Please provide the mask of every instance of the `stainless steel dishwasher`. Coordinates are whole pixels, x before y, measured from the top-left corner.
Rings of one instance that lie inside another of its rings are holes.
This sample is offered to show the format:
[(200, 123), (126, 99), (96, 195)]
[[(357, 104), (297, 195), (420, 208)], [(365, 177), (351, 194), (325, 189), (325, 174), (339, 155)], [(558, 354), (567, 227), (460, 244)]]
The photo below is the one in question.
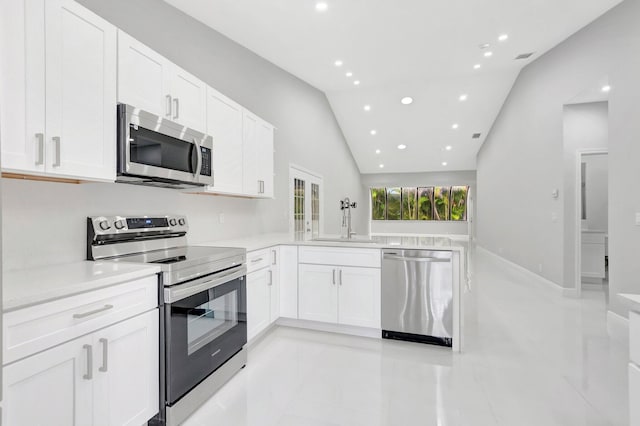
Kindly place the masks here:
[(382, 338), (404, 340), (452, 347), (453, 330), (453, 288), (452, 251), (440, 251), (383, 249), (382, 271)]

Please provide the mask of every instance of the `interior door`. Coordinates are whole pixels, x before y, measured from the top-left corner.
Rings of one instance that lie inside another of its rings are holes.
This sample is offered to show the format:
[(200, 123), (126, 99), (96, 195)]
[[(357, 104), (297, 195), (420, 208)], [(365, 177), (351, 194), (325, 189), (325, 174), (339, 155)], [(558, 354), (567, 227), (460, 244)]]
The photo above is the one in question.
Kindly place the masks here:
[(56, 174), (108, 180), (115, 180), (116, 120), (116, 27), (72, 0), (47, 0), (45, 12), (46, 28), (46, 118), (47, 172)]
[(322, 177), (298, 169), (293, 167), (290, 170), (290, 230), (295, 240), (308, 240), (319, 237), (324, 232), (322, 213), (321, 215), (323, 197), (322, 193), (323, 185)]

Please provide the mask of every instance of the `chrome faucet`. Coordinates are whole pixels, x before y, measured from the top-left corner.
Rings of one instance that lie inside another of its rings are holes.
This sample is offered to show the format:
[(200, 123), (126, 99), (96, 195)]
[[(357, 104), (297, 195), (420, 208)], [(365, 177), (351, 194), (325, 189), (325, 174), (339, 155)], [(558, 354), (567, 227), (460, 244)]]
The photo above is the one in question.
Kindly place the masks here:
[(342, 225), (343, 229), (345, 226), (347, 229), (347, 238), (350, 239), (357, 233), (352, 231), (351, 214), (351, 209), (357, 207), (357, 203), (349, 201), (351, 200), (347, 196), (344, 200), (340, 200), (340, 208), (343, 212)]

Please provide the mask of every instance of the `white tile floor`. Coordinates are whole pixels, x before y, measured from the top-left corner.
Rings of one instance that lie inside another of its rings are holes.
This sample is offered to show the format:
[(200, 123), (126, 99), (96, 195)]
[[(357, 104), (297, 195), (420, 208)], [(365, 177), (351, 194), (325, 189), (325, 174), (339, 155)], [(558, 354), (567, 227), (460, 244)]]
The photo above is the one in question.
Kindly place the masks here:
[(465, 333), (465, 352), (455, 356), (447, 349), (417, 344), (364, 338), (278, 327), (250, 349), (248, 365), (186, 422), (186, 426), (355, 425), (438, 425), (498, 425), (521, 426), (627, 425), (627, 347), (607, 337), (604, 293), (586, 292), (581, 300), (564, 298), (512, 271), (506, 271), (490, 258), (479, 254), (476, 261), (473, 291), (466, 296)]

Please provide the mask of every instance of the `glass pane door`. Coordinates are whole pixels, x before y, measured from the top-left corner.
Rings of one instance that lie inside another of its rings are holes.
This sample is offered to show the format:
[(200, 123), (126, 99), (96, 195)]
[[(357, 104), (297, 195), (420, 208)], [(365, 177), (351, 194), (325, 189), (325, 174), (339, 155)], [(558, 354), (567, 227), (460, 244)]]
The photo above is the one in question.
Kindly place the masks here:
[(292, 192), (290, 201), (292, 218), (290, 222), (290, 227), (295, 240), (307, 240), (319, 237), (322, 232), (322, 218), (321, 211), (322, 189), (322, 178), (292, 167), (290, 170), (291, 188)]

